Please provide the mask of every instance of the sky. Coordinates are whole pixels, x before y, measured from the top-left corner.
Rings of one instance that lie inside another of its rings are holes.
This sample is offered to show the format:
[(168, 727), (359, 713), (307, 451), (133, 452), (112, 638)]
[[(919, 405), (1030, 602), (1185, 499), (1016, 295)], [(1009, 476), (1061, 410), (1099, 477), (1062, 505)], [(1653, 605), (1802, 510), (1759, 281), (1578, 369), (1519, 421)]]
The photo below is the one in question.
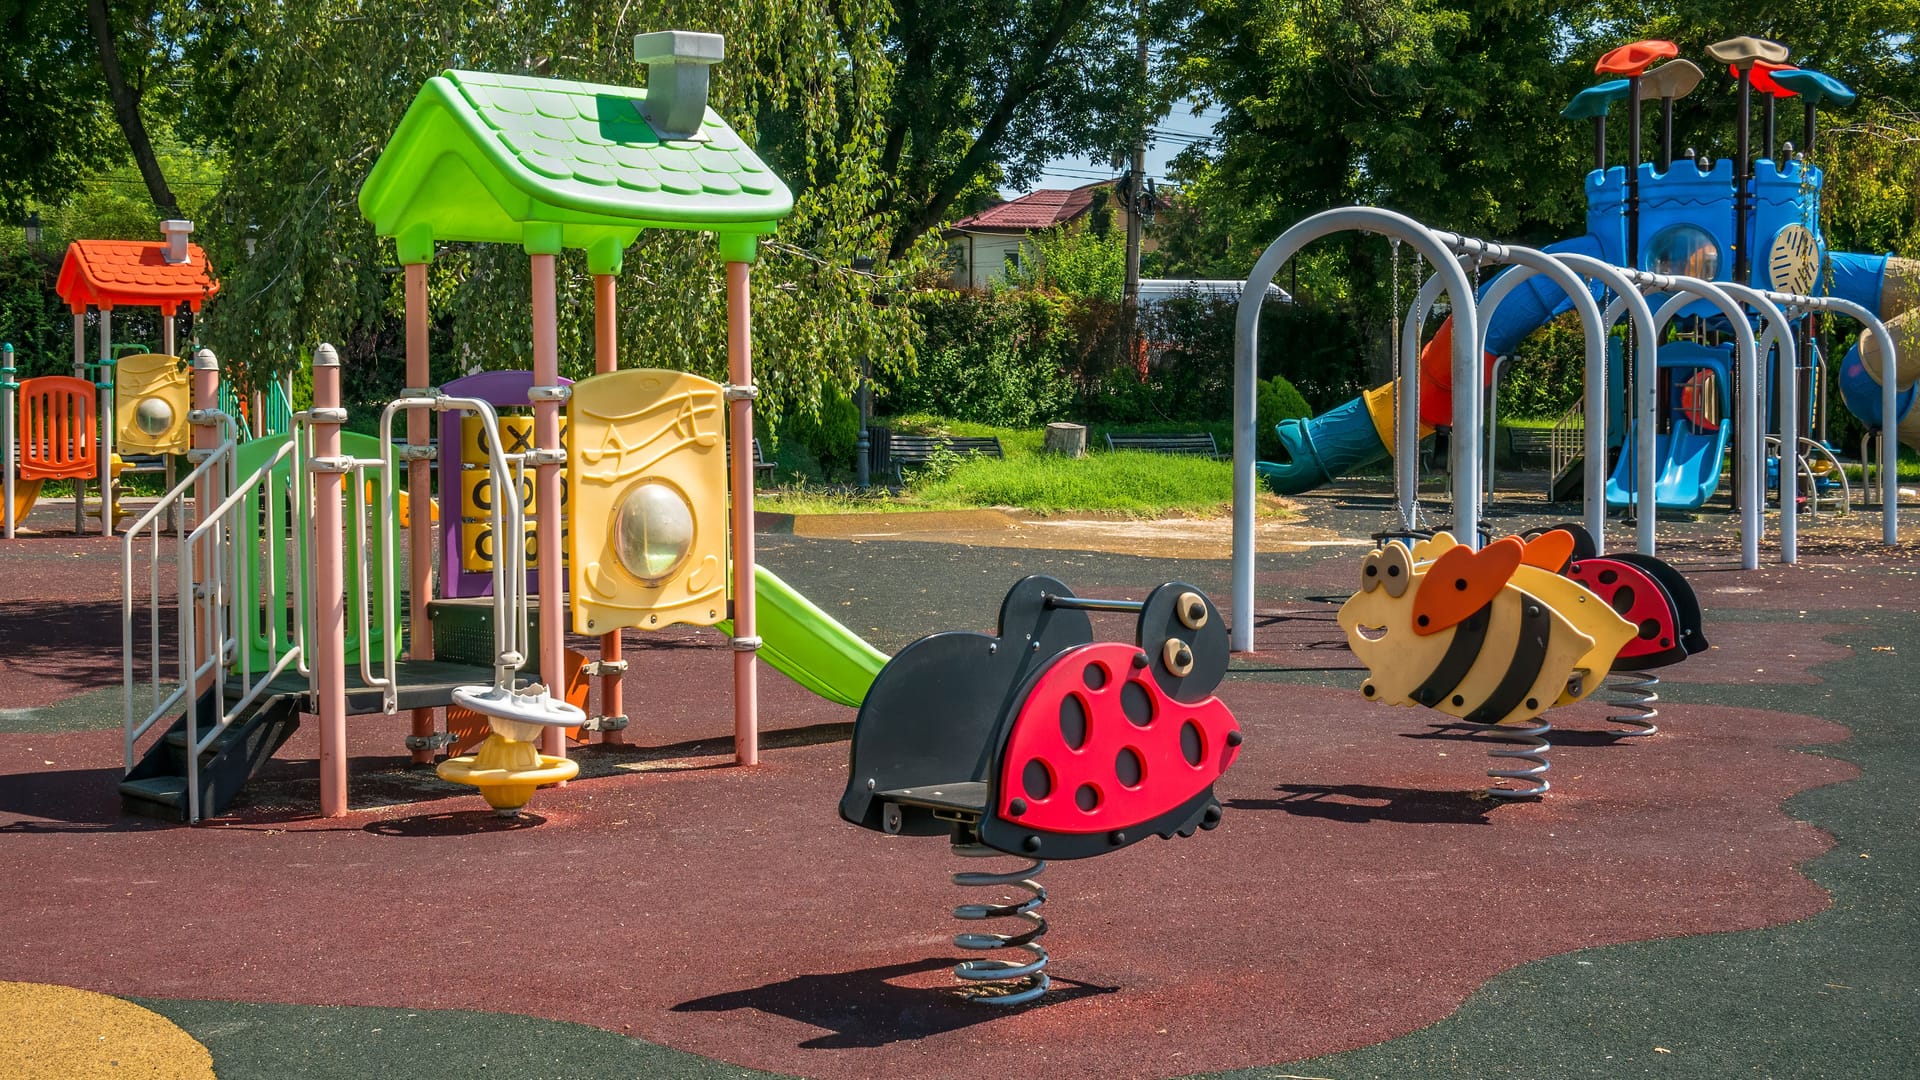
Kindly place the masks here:
[[(1182, 102), (1175, 105), (1170, 114), (1157, 125), (1146, 155), (1146, 170), (1159, 186), (1167, 184), (1167, 164), (1173, 157), (1196, 143), (1209, 140), (1215, 123), (1223, 114), (1216, 105), (1197, 115), (1193, 115), (1191, 102)], [(1118, 174), (1109, 169), (1109, 160), (1092, 161), (1082, 158), (1060, 158), (1048, 163), (1045, 170), (1034, 184), (1025, 188), (1006, 188), (1002, 192), (1010, 199), (1040, 188), (1074, 188), (1093, 181), (1113, 178)]]

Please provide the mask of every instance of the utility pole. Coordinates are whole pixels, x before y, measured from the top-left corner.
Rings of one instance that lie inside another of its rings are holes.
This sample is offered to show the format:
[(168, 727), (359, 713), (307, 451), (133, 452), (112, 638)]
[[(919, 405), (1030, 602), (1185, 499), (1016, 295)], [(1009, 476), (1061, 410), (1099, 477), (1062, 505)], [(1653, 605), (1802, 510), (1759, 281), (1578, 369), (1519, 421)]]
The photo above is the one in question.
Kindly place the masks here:
[[(1127, 226), (1125, 256), (1125, 279), (1123, 289), (1123, 311), (1130, 349), (1137, 334), (1137, 319), (1142, 237), (1142, 213), (1145, 206), (1145, 148), (1147, 116), (1144, 110), (1139, 118), (1131, 150), (1130, 179), (1126, 192)], [(1148, 73), (1149, 51), (1147, 0), (1137, 0), (1137, 58), (1142, 80), (1143, 102)]]

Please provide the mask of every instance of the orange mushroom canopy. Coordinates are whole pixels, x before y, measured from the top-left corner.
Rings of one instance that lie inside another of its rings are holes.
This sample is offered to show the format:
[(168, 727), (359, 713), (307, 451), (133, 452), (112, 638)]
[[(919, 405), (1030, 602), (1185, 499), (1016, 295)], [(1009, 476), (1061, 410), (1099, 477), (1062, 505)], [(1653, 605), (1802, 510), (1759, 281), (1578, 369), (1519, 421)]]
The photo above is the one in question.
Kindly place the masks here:
[(56, 292), (74, 313), (82, 313), (90, 306), (102, 309), (132, 306), (157, 306), (167, 317), (176, 314), (182, 304), (197, 313), (206, 299), (217, 293), (220, 284), (212, 275), (206, 255), (198, 245), (186, 244), (186, 261), (172, 264), (165, 259), (166, 242), (114, 240), (75, 240), (68, 247), (56, 285)]

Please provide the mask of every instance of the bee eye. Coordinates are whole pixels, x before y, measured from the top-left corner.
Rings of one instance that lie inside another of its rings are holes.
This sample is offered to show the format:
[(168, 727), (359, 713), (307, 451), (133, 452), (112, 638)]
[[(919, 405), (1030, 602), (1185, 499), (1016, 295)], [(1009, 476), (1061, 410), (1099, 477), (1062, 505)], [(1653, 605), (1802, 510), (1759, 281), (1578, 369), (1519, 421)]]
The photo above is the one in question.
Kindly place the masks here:
[(1363, 564), (1362, 577), (1362, 592), (1370, 592), (1379, 587), (1382, 581), (1381, 560), (1381, 552), (1375, 551), (1368, 556)]
[(1380, 563), (1384, 585), (1389, 596), (1396, 598), (1405, 595), (1411, 580), (1413, 566), (1410, 554), (1405, 547), (1395, 544), (1381, 552)]

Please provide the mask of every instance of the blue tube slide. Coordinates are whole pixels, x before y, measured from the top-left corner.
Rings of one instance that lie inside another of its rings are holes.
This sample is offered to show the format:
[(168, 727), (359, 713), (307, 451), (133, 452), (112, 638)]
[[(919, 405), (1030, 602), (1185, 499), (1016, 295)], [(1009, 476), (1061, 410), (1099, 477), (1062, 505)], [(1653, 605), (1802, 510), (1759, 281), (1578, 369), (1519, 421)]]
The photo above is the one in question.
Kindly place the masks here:
[[(1256, 471), (1276, 493), (1289, 495), (1302, 493), (1388, 456), (1366, 399), (1362, 396), (1312, 418), (1283, 420), (1275, 429), (1288, 460), (1284, 462), (1256, 462)], [(1572, 303), (1548, 278), (1537, 274), (1522, 284), (1501, 304), (1487, 332), (1486, 350), (1495, 355), (1510, 353), (1525, 337), (1560, 313), (1571, 309)], [(1551, 244), (1542, 250), (1549, 253), (1571, 252), (1601, 257), (1604, 248), (1599, 238), (1587, 235)], [(1439, 362), (1451, 364), (1451, 357), (1441, 357)]]

